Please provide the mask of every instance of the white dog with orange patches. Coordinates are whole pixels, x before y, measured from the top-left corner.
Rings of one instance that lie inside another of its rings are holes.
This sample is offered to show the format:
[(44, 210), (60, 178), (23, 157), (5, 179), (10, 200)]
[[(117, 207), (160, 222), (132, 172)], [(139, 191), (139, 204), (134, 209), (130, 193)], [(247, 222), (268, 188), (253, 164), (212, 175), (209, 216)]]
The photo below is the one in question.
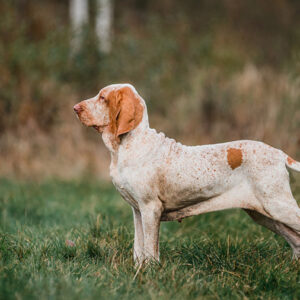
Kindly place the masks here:
[(149, 127), (148, 117), (146, 105), (133, 86), (128, 84), (115, 84), (103, 88), (95, 97), (76, 104), (74, 109), (83, 124), (97, 129), (111, 154), (110, 174), (115, 186), (125, 200), (132, 206), (135, 226), (134, 251), (134, 259), (138, 263), (151, 259), (159, 260), (159, 229), (161, 221), (172, 221), (199, 214), (231, 208), (242, 208), (258, 223), (283, 236), (293, 249), (294, 257), (300, 256), (300, 210), (291, 192), (287, 167), (300, 173), (300, 164), (281, 151), (260, 142), (245, 140), (219, 144), (198, 146), (187, 146), (180, 144)]

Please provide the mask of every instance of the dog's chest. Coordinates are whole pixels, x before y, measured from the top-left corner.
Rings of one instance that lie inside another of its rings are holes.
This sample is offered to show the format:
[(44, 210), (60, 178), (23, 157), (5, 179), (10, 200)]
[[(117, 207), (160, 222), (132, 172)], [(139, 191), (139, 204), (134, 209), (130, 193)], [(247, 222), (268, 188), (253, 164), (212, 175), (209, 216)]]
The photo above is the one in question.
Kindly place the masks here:
[(112, 181), (114, 185), (121, 195), (125, 201), (129, 203), (132, 206), (138, 209), (138, 204), (136, 200), (135, 192), (133, 188), (132, 184), (130, 184), (130, 177), (122, 172), (116, 168), (111, 168), (110, 174), (112, 178)]

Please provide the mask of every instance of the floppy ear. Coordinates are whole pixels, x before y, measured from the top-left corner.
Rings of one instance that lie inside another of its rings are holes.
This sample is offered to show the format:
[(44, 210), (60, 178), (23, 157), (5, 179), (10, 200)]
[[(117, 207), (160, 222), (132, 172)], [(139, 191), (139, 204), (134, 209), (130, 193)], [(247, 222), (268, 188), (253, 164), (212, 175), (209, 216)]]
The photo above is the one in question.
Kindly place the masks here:
[(143, 108), (138, 98), (134, 92), (128, 87), (124, 87), (118, 91), (119, 95), (120, 103), (120, 112), (117, 119), (117, 137), (130, 131), (137, 127), (142, 119), (143, 112)]
[(116, 137), (118, 142), (120, 135), (127, 133), (137, 127), (140, 122), (141, 122), (143, 114), (143, 107), (141, 104), (139, 99), (135, 93), (129, 87), (125, 87), (115, 91), (110, 100), (110, 110), (111, 130)]

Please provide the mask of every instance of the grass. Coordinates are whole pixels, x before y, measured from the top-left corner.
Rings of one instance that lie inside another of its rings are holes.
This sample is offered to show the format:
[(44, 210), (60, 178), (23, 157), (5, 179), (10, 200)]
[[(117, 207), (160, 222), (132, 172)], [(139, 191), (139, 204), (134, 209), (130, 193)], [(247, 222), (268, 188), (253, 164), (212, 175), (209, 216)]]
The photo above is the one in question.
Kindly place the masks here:
[[(252, 222), (246, 214), (238, 210), (231, 210), (203, 215), (184, 220), (180, 223), (164, 223), (161, 228), (161, 263), (142, 268), (137, 272), (132, 261), (133, 227), (130, 207), (122, 200), (112, 186), (95, 183), (50, 181), (42, 183), (22, 183), (1, 179), (0, 187), (0, 299), (197, 299), (201, 298), (210, 299), (296, 299), (300, 297), (300, 262), (292, 261), (290, 248), (284, 240)], [(300, 200), (300, 190), (294, 185), (295, 196)]]

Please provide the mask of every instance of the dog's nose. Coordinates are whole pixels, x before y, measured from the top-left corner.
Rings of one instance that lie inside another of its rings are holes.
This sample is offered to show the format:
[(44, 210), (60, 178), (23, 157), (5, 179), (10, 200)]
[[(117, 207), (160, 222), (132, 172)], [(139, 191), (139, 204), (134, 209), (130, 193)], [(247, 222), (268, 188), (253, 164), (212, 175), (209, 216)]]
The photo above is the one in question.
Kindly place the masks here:
[(81, 105), (80, 104), (76, 104), (73, 108), (76, 113), (78, 113), (82, 111), (83, 110)]

